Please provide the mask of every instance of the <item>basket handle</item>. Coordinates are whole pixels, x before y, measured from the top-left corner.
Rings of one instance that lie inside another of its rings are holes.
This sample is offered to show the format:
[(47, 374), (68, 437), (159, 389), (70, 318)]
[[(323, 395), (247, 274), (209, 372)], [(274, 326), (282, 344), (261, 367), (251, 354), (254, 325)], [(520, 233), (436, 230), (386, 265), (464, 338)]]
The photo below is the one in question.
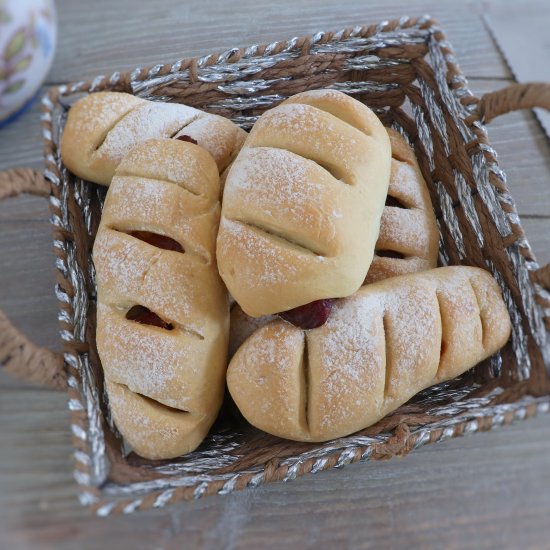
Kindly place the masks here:
[(478, 111), (483, 122), (487, 123), (499, 116), (514, 111), (529, 108), (540, 107), (550, 111), (550, 83), (528, 83), (526, 84), (514, 84), (493, 92), (486, 93), (480, 99), (478, 106)]
[[(550, 111), (550, 83), (528, 83), (526, 84), (514, 84), (499, 90), (485, 94), (480, 98), (478, 106), (478, 112), (482, 121), (486, 123), (503, 114), (522, 109), (538, 107), (543, 108)], [(550, 263), (542, 267), (532, 273), (532, 280), (540, 285), (549, 292), (550, 290)], [(550, 331), (550, 313), (546, 317), (546, 323)]]
[[(12, 324), (0, 308), (0, 366), (4, 366), (6, 372), (21, 378), (58, 389), (66, 388), (66, 374), (64, 370), (64, 361), (62, 355), (46, 348), (37, 346)], [(0, 200), (17, 196), (23, 193), (27, 193), (44, 197), (49, 197), (49, 186), (40, 172), (29, 168), (16, 168), (0, 173)]]

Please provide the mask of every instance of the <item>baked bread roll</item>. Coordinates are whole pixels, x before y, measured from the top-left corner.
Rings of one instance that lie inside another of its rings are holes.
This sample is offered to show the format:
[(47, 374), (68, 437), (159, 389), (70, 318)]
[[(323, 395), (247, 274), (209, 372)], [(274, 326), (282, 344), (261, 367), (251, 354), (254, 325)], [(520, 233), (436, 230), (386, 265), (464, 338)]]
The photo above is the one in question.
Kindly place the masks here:
[(61, 140), (61, 154), (63, 162), (71, 172), (84, 179), (108, 186), (119, 163), (135, 145), (152, 138), (177, 138), (184, 135), (194, 140), (214, 157), (220, 173), (227, 167), (238, 152), (246, 136), (245, 132), (226, 118), (208, 113), (180, 104), (148, 101), (126, 93), (108, 92), (99, 92), (88, 95), (77, 102), (70, 109)]
[(363, 287), (355, 294), (336, 303), (326, 324), (310, 331), (304, 331), (282, 320), (273, 321), (258, 330), (244, 342), (231, 360), (227, 375), (228, 388), (239, 410), (251, 424), (271, 434), (292, 440), (317, 442), (347, 435), (370, 426), (429, 386), (456, 377), (502, 347), (510, 336), (511, 324), (498, 285), (488, 272), (472, 267), (446, 267), (425, 272), (401, 276)]
[(389, 183), (388, 195), (381, 220), (380, 230), (374, 256), (365, 280), (365, 284), (399, 275), (432, 269), (437, 266), (439, 233), (428, 189), (417, 162), (414, 152), (401, 135), (396, 131), (388, 129), (392, 150), (391, 171)]
[(119, 165), (108, 192), (93, 251), (98, 294), (96, 341), (104, 372), (112, 416), (119, 430), (136, 453), (148, 459), (171, 458), (193, 450), (203, 439), (216, 417), (222, 401), (227, 360), (228, 318), (228, 301), (224, 285), (218, 275), (215, 258), (215, 241), (220, 212), (218, 170), (210, 154), (194, 144), (173, 140), (149, 140), (135, 147)]
[(295, 95), (259, 118), (230, 169), (226, 180), (217, 246), (218, 268), (229, 291), (245, 312), (254, 317), (288, 310), (319, 299), (351, 295), (362, 285), (372, 259), (388, 187), (391, 153), (388, 135), (378, 118), (364, 105), (342, 93), (329, 90), (316, 90)]

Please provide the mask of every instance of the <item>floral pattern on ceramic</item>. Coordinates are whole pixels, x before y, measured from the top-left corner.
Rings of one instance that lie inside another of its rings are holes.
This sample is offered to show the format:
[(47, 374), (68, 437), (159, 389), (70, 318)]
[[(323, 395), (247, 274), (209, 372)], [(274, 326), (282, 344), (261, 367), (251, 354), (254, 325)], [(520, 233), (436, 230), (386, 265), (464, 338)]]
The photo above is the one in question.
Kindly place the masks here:
[(15, 115), (22, 111), (35, 95), (47, 75), (53, 60), (57, 36), (55, 8), (53, 0), (0, 0), (0, 123), (13, 119)]

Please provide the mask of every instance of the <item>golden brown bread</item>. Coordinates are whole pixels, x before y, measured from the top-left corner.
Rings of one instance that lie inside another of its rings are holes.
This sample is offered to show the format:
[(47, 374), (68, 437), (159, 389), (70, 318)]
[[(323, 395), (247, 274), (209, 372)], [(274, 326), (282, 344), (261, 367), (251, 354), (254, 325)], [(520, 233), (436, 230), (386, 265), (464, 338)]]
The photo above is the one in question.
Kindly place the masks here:
[[(215, 419), (222, 401), (227, 352), (228, 324), (228, 303), (225, 289), (217, 271), (215, 257), (215, 240), (220, 211), (218, 170), (212, 157), (203, 149), (190, 143), (167, 139), (147, 141), (135, 147), (119, 165), (108, 192), (94, 247), (98, 299), (96, 340), (104, 371), (112, 415), (119, 430), (136, 453), (149, 459), (171, 458), (193, 450), (204, 437)], [(151, 311), (165, 324), (152, 326), (151, 315)], [(132, 313), (138, 311), (138, 320), (133, 320)]]
[(246, 313), (254, 317), (287, 310), (319, 299), (351, 295), (362, 284), (372, 259), (388, 185), (391, 158), (389, 138), (378, 118), (364, 105), (342, 93), (329, 90), (318, 90), (298, 94), (262, 115), (255, 125), (230, 170), (226, 181), (217, 247), (218, 266), (222, 277), (232, 295)]
[(272, 321), (252, 334), (233, 356), (227, 374), (228, 388), (240, 411), (251, 424), (273, 435), (300, 441), (323, 441), (347, 435), (373, 424), (423, 389), (439, 382), (454, 378), (495, 352), (508, 341), (511, 327), (509, 317), (497, 283), (487, 271), (469, 267), (448, 267), (397, 277), (363, 287), (354, 295), (337, 302), (326, 324), (310, 331), (304, 331), (282, 320)]
[(84, 179), (100, 184), (109, 185), (116, 168), (123, 158), (135, 145), (152, 138), (174, 138), (185, 135), (195, 140), (214, 157), (220, 173), (228, 166), (239, 150), (246, 136), (245, 132), (226, 118), (208, 113), (180, 104), (147, 101), (129, 94), (113, 92), (99, 92), (88, 95), (77, 102), (70, 109), (61, 140), (61, 153), (64, 164), (75, 174)]
[(413, 151), (402, 136), (394, 130), (388, 129), (392, 150), (391, 173), (387, 199), (381, 220), (380, 231), (375, 248), (375, 254), (365, 280), (365, 284), (374, 282), (394, 276), (432, 269), (437, 266), (439, 233), (428, 190)]

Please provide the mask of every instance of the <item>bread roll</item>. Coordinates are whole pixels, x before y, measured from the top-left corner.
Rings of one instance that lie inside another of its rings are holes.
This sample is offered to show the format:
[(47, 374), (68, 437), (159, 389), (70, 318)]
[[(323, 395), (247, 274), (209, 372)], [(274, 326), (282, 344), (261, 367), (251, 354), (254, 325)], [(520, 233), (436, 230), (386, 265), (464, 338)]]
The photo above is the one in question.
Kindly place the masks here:
[(125, 156), (135, 145), (152, 138), (177, 138), (181, 136), (189, 136), (214, 157), (220, 173), (229, 165), (244, 141), (246, 133), (226, 118), (208, 113), (180, 104), (147, 101), (126, 93), (108, 92), (99, 92), (88, 95), (77, 102), (70, 109), (61, 140), (61, 153), (63, 162), (71, 172), (84, 179), (108, 186), (116, 168)]
[(399, 275), (432, 269), (437, 266), (439, 233), (428, 190), (413, 151), (402, 136), (394, 130), (388, 129), (392, 150), (391, 172), (387, 199), (381, 220), (380, 230), (373, 260), (366, 277), (365, 284)]
[(215, 238), (220, 215), (218, 170), (212, 157), (203, 149), (191, 143), (167, 139), (147, 141), (135, 147), (119, 165), (108, 192), (93, 251), (98, 294), (97, 321), (97, 346), (104, 371), (111, 412), (118, 429), (136, 453), (148, 459), (171, 458), (193, 450), (203, 439), (215, 419), (222, 401), (226, 366), (228, 330), (228, 303), (226, 291), (217, 271), (215, 257)]
[(351, 295), (362, 285), (372, 259), (389, 180), (391, 153), (388, 135), (378, 118), (364, 105), (342, 93), (328, 90), (318, 90), (295, 95), (277, 107), (263, 114), (256, 123), (227, 176), (217, 246), (218, 265), (220, 273), (230, 292), (246, 313), (254, 317), (288, 310), (318, 299)]
[(259, 329), (245, 341), (231, 360), (227, 375), (228, 388), (240, 411), (251, 424), (271, 434), (292, 440), (317, 442), (347, 435), (370, 426), (429, 386), (456, 377), (502, 347), (510, 337), (510, 320), (497, 283), (488, 272), (472, 267), (446, 267), (425, 272), (401, 276), (363, 287), (355, 294), (336, 303), (326, 324), (312, 331), (304, 331), (282, 320), (273, 321)]

